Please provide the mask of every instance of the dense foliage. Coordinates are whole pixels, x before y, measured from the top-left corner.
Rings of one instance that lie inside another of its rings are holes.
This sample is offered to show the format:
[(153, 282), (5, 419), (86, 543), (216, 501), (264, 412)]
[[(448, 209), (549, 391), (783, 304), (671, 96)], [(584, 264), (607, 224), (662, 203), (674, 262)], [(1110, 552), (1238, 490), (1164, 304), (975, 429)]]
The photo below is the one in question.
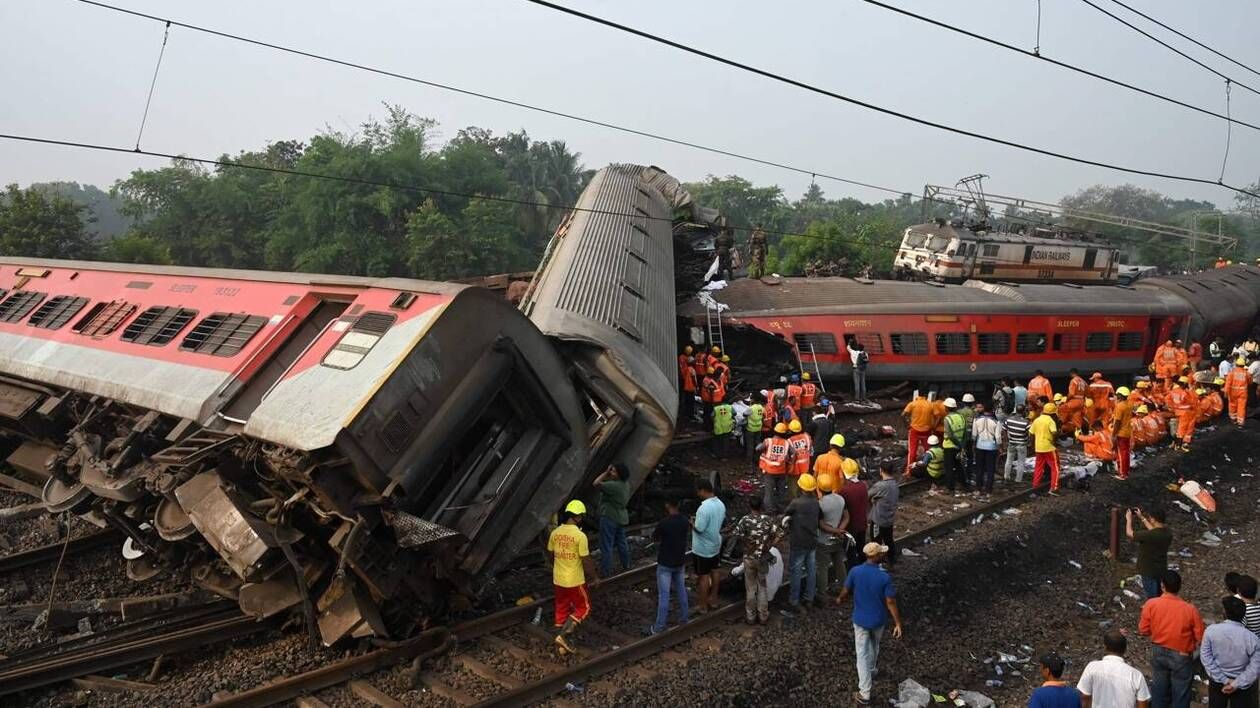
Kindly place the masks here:
[[(356, 133), (327, 131), (303, 141), (286, 140), (220, 159), (265, 169), (213, 168), (180, 159), (162, 168), (137, 170), (106, 193), (93, 186), (56, 182), (0, 192), (0, 253), (39, 257), (93, 257), (117, 261), (447, 279), (533, 269), (550, 235), (591, 176), (562, 141), (534, 142), (523, 132), (497, 136), (483, 129), (467, 128), (439, 144), (436, 123), (391, 106), (384, 121), (369, 121)], [(740, 176), (710, 177), (687, 185), (698, 204), (720, 210), (736, 227), (737, 243), (745, 243), (751, 226), (762, 225), (768, 233), (770, 270), (786, 274), (887, 272), (904, 227), (949, 211), (937, 205), (925, 212), (911, 193), (869, 204), (852, 198), (829, 199), (815, 183), (794, 201), (777, 186), (757, 186)], [(1214, 209), (1211, 203), (1169, 198), (1154, 191), (1126, 185), (1089, 187), (1063, 199), (1072, 207), (1188, 227), (1197, 212)], [(1067, 224), (1105, 235), (1130, 249), (1130, 262), (1180, 267), (1187, 261), (1185, 246), (1125, 228)], [(1223, 231), (1245, 239), (1237, 260), (1260, 244), (1260, 199), (1238, 199), (1235, 211), (1223, 218)], [(1201, 265), (1217, 254), (1206, 247), (1199, 252)], [(1215, 231), (1214, 218), (1202, 217), (1199, 227)], [(299, 171), (337, 177), (334, 181), (301, 176)]]

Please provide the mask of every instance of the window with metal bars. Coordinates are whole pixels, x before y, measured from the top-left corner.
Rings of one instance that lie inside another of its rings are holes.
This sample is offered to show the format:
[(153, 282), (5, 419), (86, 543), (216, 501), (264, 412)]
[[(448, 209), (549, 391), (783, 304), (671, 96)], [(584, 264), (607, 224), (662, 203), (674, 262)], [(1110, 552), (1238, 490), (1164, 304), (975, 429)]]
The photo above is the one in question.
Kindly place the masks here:
[(881, 335), (877, 333), (852, 333), (844, 335), (844, 340), (847, 348), (851, 349), (855, 343), (860, 343), (865, 349), (868, 355), (884, 354), (884, 345)]
[(1082, 336), (1078, 333), (1057, 333), (1053, 335), (1053, 350), (1061, 352), (1071, 352), (1080, 351), (1082, 347)]
[(833, 333), (797, 333), (793, 335), (795, 345), (801, 354), (838, 354), (837, 342)]
[(1117, 337), (1117, 351), (1140, 351), (1143, 346), (1143, 332), (1120, 332)]
[(226, 357), (238, 354), (267, 321), (266, 317), (238, 313), (216, 312), (203, 318), (184, 338), (180, 345), (180, 350)]
[(935, 341), (936, 353), (939, 355), (965, 355), (971, 353), (971, 339), (969, 334), (964, 332), (946, 332), (935, 334)]
[(1085, 342), (1085, 350), (1088, 352), (1102, 352), (1111, 351), (1113, 347), (1113, 334), (1109, 332), (1094, 332), (1086, 335)]
[(46, 297), (46, 293), (32, 291), (16, 290), (6, 299), (0, 303), (0, 322), (16, 322), (22, 319)]
[(143, 312), (125, 328), (121, 337), (123, 341), (152, 346), (162, 346), (170, 342), (197, 314), (195, 310), (176, 307), (156, 306), (149, 308)]
[(1047, 341), (1045, 333), (1018, 333), (1016, 339), (1016, 352), (1022, 354), (1031, 354), (1042, 353), (1046, 351)]
[(890, 333), (891, 348), (894, 354), (913, 356), (928, 355), (927, 335), (923, 333)]
[(337, 369), (352, 369), (361, 362), (397, 319), (395, 315), (378, 312), (366, 312), (354, 322), (322, 360), (321, 365)]
[(97, 337), (103, 337), (112, 333), (138, 309), (136, 305), (129, 303), (124, 300), (116, 300), (108, 302), (101, 302), (93, 305), (83, 317), (72, 327), (72, 331), (88, 336)]
[(74, 296), (55, 296), (43, 304), (33, 313), (28, 321), (29, 325), (39, 328), (53, 330), (61, 328), (87, 304), (89, 298)]
[(1004, 355), (1009, 353), (1011, 344), (1011, 338), (1009, 333), (978, 333), (977, 338), (978, 351), (980, 354), (993, 355)]

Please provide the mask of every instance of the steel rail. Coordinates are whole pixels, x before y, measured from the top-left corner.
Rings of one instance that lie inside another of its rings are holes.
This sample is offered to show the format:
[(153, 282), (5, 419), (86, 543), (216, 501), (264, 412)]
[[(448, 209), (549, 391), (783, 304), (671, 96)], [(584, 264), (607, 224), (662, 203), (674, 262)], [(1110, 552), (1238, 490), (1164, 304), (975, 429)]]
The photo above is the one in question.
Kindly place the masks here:
[(76, 554), (122, 540), (124, 536), (113, 529), (93, 533), (70, 540), (68, 543), (63, 540), (24, 551), (0, 556), (0, 573), (5, 573), (38, 564), (55, 561), (59, 558), (64, 547), (67, 556)]

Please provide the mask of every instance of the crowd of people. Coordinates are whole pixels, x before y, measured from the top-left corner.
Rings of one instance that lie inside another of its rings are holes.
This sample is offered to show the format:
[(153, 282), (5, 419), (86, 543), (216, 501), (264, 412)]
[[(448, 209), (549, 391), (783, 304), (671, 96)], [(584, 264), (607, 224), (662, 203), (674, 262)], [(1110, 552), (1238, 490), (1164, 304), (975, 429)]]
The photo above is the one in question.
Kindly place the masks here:
[[(970, 390), (950, 397), (918, 392), (902, 411), (907, 425), (907, 457), (879, 461), (877, 471), (864, 469), (868, 460), (849, 455), (830, 397), (807, 371), (793, 372), (754, 394), (733, 396), (731, 359), (718, 347), (697, 350), (689, 346), (679, 354), (680, 421), (697, 421), (710, 433), (713, 456), (754, 458), (762, 481), (761, 493), (747, 497), (747, 512), (734, 519), (709, 481), (696, 482), (699, 503), (693, 514), (684, 514), (682, 500), (666, 500), (666, 514), (652, 533), (657, 553), (657, 612), (644, 634), (664, 632), (672, 610), (678, 623), (717, 608), (722, 556), (739, 561), (729, 575), (743, 579), (745, 622), (764, 625), (769, 619), (771, 601), (783, 587), (781, 614), (788, 618), (851, 601), (859, 705), (869, 704), (884, 629), (895, 638), (904, 633), (891, 573), (898, 559), (894, 532), (901, 480), (918, 476), (930, 479), (929, 494), (972, 495), (987, 501), (998, 477), (1020, 484), (1031, 464), (1033, 485), (1055, 496), (1066, 478), (1086, 488), (1090, 478), (1105, 470), (1121, 481), (1131, 477), (1134, 451), (1169, 441), (1174, 450), (1188, 451), (1198, 428), (1224, 415), (1242, 426), (1250, 390), (1260, 375), (1260, 345), (1251, 339), (1228, 351), (1218, 339), (1207, 348), (1171, 339), (1158, 348), (1146, 374), (1117, 387), (1100, 372), (1069, 372), (1066, 389), (1058, 393), (1041, 370), (1025, 382), (1004, 378), (982, 402)], [(1253, 577), (1230, 580), (1235, 591), (1221, 603), (1227, 621), (1205, 629), (1197, 610), (1179, 598), (1180, 576), (1166, 567), (1171, 538), (1162, 507), (1130, 510), (1124, 531), (1137, 547), (1138, 569), (1147, 598), (1139, 630), (1154, 642), (1152, 685), (1124, 660), (1126, 637), (1114, 631), (1103, 638), (1107, 656), (1085, 668), (1074, 688), (1063, 680), (1066, 662), (1051, 653), (1040, 660), (1044, 685), (1031, 696), (1029, 706), (1183, 706), (1190, 689), (1185, 666), (1196, 650), (1211, 681), (1211, 705), (1255, 705), (1260, 656), (1254, 634), (1246, 641), (1229, 623), (1260, 631), (1260, 611)], [(572, 501), (547, 544), (555, 566), (557, 648), (572, 652), (571, 633), (591, 611), (586, 589), (598, 582), (584, 535), (575, 534), (586, 512), (582, 501)], [(614, 560), (629, 568), (626, 470), (615, 463), (596, 479), (601, 576), (610, 575)], [(1076, 440), (1088, 462), (1063, 470), (1058, 450)], [(855, 371), (855, 398), (865, 397), (866, 352), (850, 352)], [(688, 547), (696, 588), (689, 596), (685, 582)]]

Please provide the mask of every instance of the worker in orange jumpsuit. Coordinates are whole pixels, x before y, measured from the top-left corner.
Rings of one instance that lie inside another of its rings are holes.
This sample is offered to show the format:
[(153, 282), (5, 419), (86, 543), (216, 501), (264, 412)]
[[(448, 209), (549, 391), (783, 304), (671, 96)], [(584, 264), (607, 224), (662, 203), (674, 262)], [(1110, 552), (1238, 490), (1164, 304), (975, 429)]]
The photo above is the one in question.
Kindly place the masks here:
[(1149, 409), (1145, 404), (1134, 405), (1132, 412), (1132, 429), (1131, 444), (1133, 450), (1141, 449), (1151, 444), (1147, 425), (1147, 421)]
[(1106, 426), (1091, 427), (1087, 425), (1084, 429), (1075, 433), (1075, 438), (1082, 443), (1085, 457), (1103, 462), (1105, 467), (1111, 467), (1116, 460), (1116, 452), (1112, 435)]
[[(681, 393), (679, 419), (678, 423), (680, 428), (686, 423), (691, 422), (694, 414), (694, 406), (695, 398), (698, 392), (698, 380), (690, 356), (682, 355), (679, 359), (679, 372)], [(690, 350), (690, 346), (685, 349)]]
[(790, 382), (786, 387), (786, 398), (788, 403), (795, 411), (801, 411), (801, 400), (803, 392), (803, 388), (800, 383), (801, 379), (800, 374), (793, 373), (790, 378)]
[(1050, 382), (1041, 370), (1036, 370), (1034, 376), (1029, 382), (1027, 386), (1028, 400), (1040, 402), (1040, 397), (1044, 397), (1049, 401), (1053, 401), (1054, 393)]
[(1088, 417), (1091, 428), (1096, 428), (1099, 421), (1107, 418), (1111, 408), (1111, 398), (1114, 392), (1112, 384), (1104, 379), (1101, 372), (1094, 372), (1091, 376), (1091, 381), (1088, 388), (1088, 394), (1094, 405), (1090, 409)]
[(1180, 442), (1180, 446), (1175, 439), (1173, 445), (1183, 452), (1188, 452), (1195, 428), (1198, 411), (1198, 398), (1189, 385), (1189, 378), (1184, 376), (1177, 379), (1172, 390), (1168, 395), (1167, 402), (1169, 408), (1175, 416), (1177, 421), (1176, 436)]
[(700, 384), (700, 397), (704, 407), (703, 414), (704, 430), (711, 431), (712, 425), (713, 407), (725, 399), (726, 391), (721, 379), (713, 368), (709, 368)]
[(721, 381), (723, 388), (729, 387), (731, 369), (730, 366), (730, 357), (726, 355), (722, 355), (718, 361), (714, 363), (712, 367), (716, 372)]
[(1209, 384), (1204, 387), (1197, 390), (1199, 397), (1199, 412), (1197, 418), (1197, 425), (1207, 425), (1217, 416), (1221, 413), (1223, 406), (1219, 392)]
[(931, 401), (933, 420), (933, 432), (939, 437), (944, 439), (944, 419), (949, 412), (942, 398), (936, 398)]
[(789, 424), (790, 435), (788, 442), (791, 449), (791, 460), (788, 469), (789, 478), (788, 483), (788, 491), (790, 499), (795, 499), (801, 491), (797, 483), (802, 475), (810, 473), (810, 467), (813, 457), (812, 436), (803, 430), (803, 426), (799, 420), (792, 420)]
[(920, 449), (927, 450), (926, 440), (932, 435), (935, 418), (933, 403), (920, 393), (903, 408), (903, 417), (907, 420), (908, 428), (908, 452), (906, 466), (906, 474), (910, 473), (911, 466), (918, 458)]
[(1157, 409), (1150, 409), (1145, 406), (1140, 406), (1139, 410), (1146, 408), (1142, 421), (1147, 446), (1154, 446), (1161, 442), (1167, 434), (1167, 426), (1164, 418)]
[(1192, 372), (1198, 371), (1198, 369), (1203, 357), (1203, 348), (1200, 342), (1194, 340), (1190, 345), (1187, 351), (1187, 362), (1190, 367)]
[(1246, 367), (1246, 359), (1239, 357), (1225, 379), (1224, 388), (1225, 394), (1228, 401), (1229, 417), (1238, 426), (1243, 426), (1245, 421), (1248, 393), (1251, 383), (1251, 377)]
[(1170, 339), (1156, 349), (1153, 363), (1155, 376), (1166, 383), (1177, 375), (1180, 370), (1179, 361), (1179, 351), (1172, 340)]
[(779, 500), (786, 486), (787, 468), (791, 461), (791, 448), (787, 436), (789, 429), (784, 423), (777, 423), (773, 429), (773, 433), (757, 446), (756, 450), (760, 452), (759, 467), (763, 475), (763, 496), (764, 508), (771, 513), (777, 509), (782, 509)]
[(1063, 433), (1069, 435), (1081, 428), (1086, 416), (1085, 405), (1088, 388), (1088, 384), (1074, 367), (1069, 372), (1070, 376), (1066, 395), (1063, 401), (1059, 406), (1059, 418), (1062, 423), (1061, 429)]
[(688, 345), (684, 347), (683, 352), (678, 355), (678, 362), (680, 373), (685, 368), (693, 367), (693, 355), (694, 351), (692, 346)]
[(808, 411), (816, 407), (818, 400), (818, 395), (819, 391), (818, 386), (811, 380), (811, 376), (808, 372), (802, 373), (801, 394), (800, 400), (801, 406), (801, 410)]
[(1104, 421), (1103, 425), (1099, 426), (1101, 430), (1109, 430), (1113, 439), (1116, 455), (1117, 477), (1122, 480), (1128, 478), (1131, 464), (1131, 455), (1133, 446), (1134, 428), (1133, 416), (1134, 404), (1130, 402), (1131, 391), (1126, 387), (1122, 386), (1116, 390), (1111, 412), (1110, 422)]

